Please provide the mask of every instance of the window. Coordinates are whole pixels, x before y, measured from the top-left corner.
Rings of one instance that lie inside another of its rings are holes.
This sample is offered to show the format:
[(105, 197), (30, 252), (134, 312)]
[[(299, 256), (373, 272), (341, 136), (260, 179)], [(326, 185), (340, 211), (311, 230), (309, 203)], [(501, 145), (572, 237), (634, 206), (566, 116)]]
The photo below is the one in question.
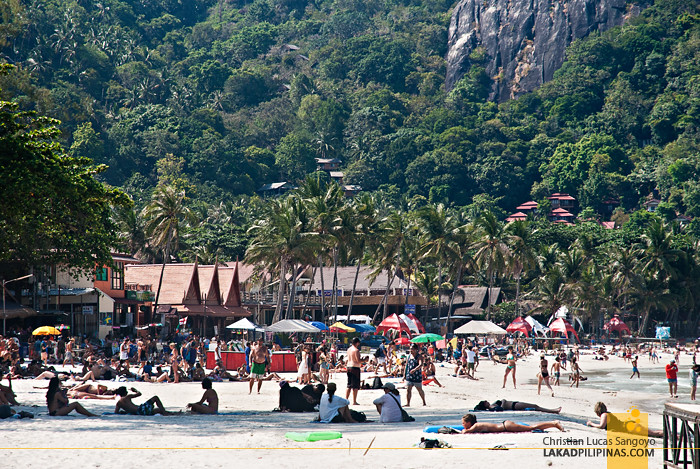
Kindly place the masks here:
[(117, 263), (112, 270), (111, 281), (112, 281), (111, 290), (119, 290), (123, 289), (123, 263)]
[(105, 267), (101, 267), (103, 268), (98, 268), (96, 271), (96, 281), (108, 281), (108, 269)]

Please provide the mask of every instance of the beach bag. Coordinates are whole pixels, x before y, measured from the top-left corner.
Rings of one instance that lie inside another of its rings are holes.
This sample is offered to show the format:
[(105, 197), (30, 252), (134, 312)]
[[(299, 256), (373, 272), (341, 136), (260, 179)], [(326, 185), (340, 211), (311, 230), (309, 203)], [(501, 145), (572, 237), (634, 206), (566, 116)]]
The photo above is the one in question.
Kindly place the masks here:
[(381, 378), (377, 376), (374, 379), (372, 386), (372, 389), (381, 389), (383, 388), (383, 384)]
[(408, 414), (400, 404), (396, 398), (393, 394), (389, 393), (389, 394), (395, 401), (399, 407), (401, 411), (402, 419), (403, 422), (411, 422), (415, 421), (415, 418), (414, 418)]

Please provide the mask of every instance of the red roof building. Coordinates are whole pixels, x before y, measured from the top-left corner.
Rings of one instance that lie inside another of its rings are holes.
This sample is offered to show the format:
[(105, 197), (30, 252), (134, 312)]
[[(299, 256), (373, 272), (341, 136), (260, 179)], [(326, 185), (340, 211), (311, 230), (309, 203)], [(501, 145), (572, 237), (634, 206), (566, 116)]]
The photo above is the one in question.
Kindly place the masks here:
[(574, 209), (576, 199), (568, 194), (564, 193), (555, 193), (548, 197), (551, 202), (553, 209), (559, 208), (570, 209)]
[(527, 215), (521, 212), (516, 212), (508, 217), (505, 221), (509, 223), (518, 220), (525, 220), (527, 219)]

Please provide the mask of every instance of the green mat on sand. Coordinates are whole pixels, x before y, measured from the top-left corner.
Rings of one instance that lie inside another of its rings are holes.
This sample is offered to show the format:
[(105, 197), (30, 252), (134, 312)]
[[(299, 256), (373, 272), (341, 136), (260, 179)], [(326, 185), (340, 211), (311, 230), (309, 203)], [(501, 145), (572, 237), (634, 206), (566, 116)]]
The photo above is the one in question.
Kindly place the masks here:
[(307, 432), (305, 433), (289, 432), (285, 434), (286, 438), (294, 441), (305, 442), (312, 442), (316, 441), (337, 439), (342, 438), (342, 433), (333, 431), (328, 431), (324, 432)]

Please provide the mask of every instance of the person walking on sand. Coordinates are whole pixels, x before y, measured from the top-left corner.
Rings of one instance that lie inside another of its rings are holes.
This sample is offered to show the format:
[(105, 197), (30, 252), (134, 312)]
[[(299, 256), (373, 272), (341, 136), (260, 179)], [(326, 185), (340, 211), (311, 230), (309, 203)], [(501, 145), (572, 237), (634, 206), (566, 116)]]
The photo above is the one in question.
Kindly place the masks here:
[(252, 394), (253, 384), (257, 380), (257, 393), (259, 394), (269, 359), (269, 351), (264, 342), (262, 336), (251, 348), (250, 356), (251, 370), (249, 382), (249, 394)]
[(218, 407), (219, 401), (218, 394), (212, 388), (212, 382), (210, 378), (204, 378), (201, 383), (202, 387), (205, 391), (200, 401), (194, 403), (190, 403), (186, 406), (191, 409), (192, 413), (205, 414), (214, 414), (218, 413)]
[(504, 376), (503, 384), (502, 388), (505, 388), (508, 376), (512, 371), (512, 377), (514, 388), (516, 390), (516, 360), (512, 345), (508, 347), (508, 353), (506, 357), (506, 363), (507, 365)]
[(635, 375), (635, 373), (640, 380), (641, 377), (638, 368), (638, 357), (636, 354), (631, 361), (632, 367), (632, 374), (629, 379), (632, 379)]
[(560, 386), (560, 379), (562, 366), (561, 359), (559, 355), (557, 355), (551, 369), (551, 372), (554, 378), (554, 382), (553, 385), (558, 386)]
[(550, 385), (549, 380), (549, 374), (548, 369), (549, 371), (548, 361), (543, 353), (540, 357), (540, 371), (537, 376), (538, 378), (538, 385), (537, 389), (538, 391), (538, 395), (540, 394), (541, 386), (543, 382), (549, 389), (551, 393), (552, 397), (554, 397), (554, 392)]
[(570, 387), (574, 387), (574, 383), (578, 389), (579, 383), (581, 379), (580, 375), (583, 370), (579, 367), (577, 358), (575, 356), (570, 359), (571, 364), (572, 380)]
[(414, 343), (411, 347), (410, 352), (410, 358), (408, 358), (405, 370), (405, 379), (407, 386), (406, 407), (409, 407), (411, 402), (412, 390), (415, 387), (421, 398), (424, 406), (426, 405), (425, 394), (422, 388), (422, 360), (420, 356), (418, 345)]
[(69, 363), (70, 361), (70, 366), (73, 367), (75, 366), (73, 353), (74, 355), (75, 340), (76, 339), (72, 338), (66, 343), (65, 350), (65, 356), (63, 362), (64, 367), (68, 361)]
[(357, 394), (361, 384), (361, 360), (359, 347), (361, 342), (359, 338), (355, 337), (347, 351), (347, 380), (346, 399), (348, 399), (351, 393), (353, 398), (352, 405), (358, 405), (357, 400)]
[(697, 383), (698, 376), (700, 375), (700, 365), (693, 364), (689, 371), (689, 375), (691, 387), (691, 393), (690, 398), (694, 401), (695, 399)]
[(675, 359), (672, 359), (665, 367), (666, 376), (669, 386), (670, 398), (677, 398), (677, 372), (678, 370)]

